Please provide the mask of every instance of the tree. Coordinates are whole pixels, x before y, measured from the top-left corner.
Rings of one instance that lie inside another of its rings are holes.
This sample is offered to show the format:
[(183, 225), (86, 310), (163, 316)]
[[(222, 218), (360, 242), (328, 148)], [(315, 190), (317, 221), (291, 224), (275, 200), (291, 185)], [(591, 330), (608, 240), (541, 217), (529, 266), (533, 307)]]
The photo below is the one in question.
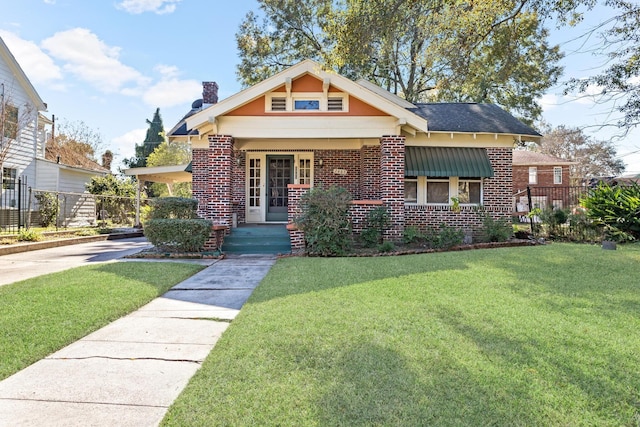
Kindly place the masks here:
[[(150, 167), (158, 166), (179, 165), (187, 164), (191, 159), (191, 152), (189, 144), (180, 142), (169, 142), (165, 141), (156, 148), (147, 158), (147, 166)], [(158, 197), (169, 196), (185, 197), (189, 198), (192, 194), (190, 182), (183, 182), (179, 183), (153, 183), (151, 186), (151, 192)]]
[(541, 108), (537, 101), (544, 91), (556, 82), (561, 72), (557, 64), (561, 56), (558, 46), (550, 46), (547, 41), (548, 33), (539, 12), (552, 3), (557, 12), (568, 2), (525, 1), (474, 2), (463, 3), (428, 0), (348, 0), (344, 1), (314, 0), (303, 2), (291, 0), (258, 0), (265, 16), (261, 22), (253, 12), (247, 15), (236, 36), (241, 59), (237, 74), (245, 85), (254, 84), (303, 59), (310, 58), (352, 79), (366, 78), (412, 102), (433, 101), (459, 101), (496, 103), (530, 124), (541, 115)]
[(157, 108), (151, 121), (147, 119), (146, 121), (149, 126), (145, 139), (142, 144), (135, 144), (135, 157), (123, 160), (124, 165), (129, 168), (138, 167), (143, 167), (147, 166), (147, 159), (152, 152), (163, 142), (165, 141), (165, 132), (159, 108)]
[(617, 11), (614, 17), (601, 23), (599, 27), (583, 36), (588, 39), (595, 33), (600, 39), (599, 49), (594, 49), (594, 54), (607, 56), (609, 65), (600, 73), (584, 79), (571, 79), (565, 92), (577, 91), (585, 94), (588, 89), (597, 89), (598, 93), (595, 97), (598, 102), (614, 102), (613, 108), (624, 115), (615, 124), (625, 132), (640, 124), (640, 3), (622, 0), (607, 0), (603, 3)]
[(616, 149), (612, 141), (596, 140), (588, 136), (579, 128), (574, 128), (559, 126), (553, 129), (546, 125), (538, 150), (543, 153), (567, 160), (578, 162), (570, 167), (570, 175), (572, 183), (576, 185), (586, 178), (595, 177), (615, 176), (621, 174), (625, 168), (624, 162), (617, 158)]
[(56, 126), (53, 143), (59, 146), (64, 146), (96, 162), (96, 153), (101, 151), (106, 147), (99, 130), (93, 130), (84, 121), (70, 121), (66, 119), (62, 119)]
[(135, 185), (131, 178), (123, 179), (119, 178), (111, 174), (103, 176), (98, 176), (92, 177), (90, 182), (86, 186), (87, 191), (92, 194), (98, 196), (100, 215), (101, 219), (105, 220), (103, 213), (106, 213), (113, 222), (122, 223), (126, 223), (131, 214), (134, 210), (136, 190)]

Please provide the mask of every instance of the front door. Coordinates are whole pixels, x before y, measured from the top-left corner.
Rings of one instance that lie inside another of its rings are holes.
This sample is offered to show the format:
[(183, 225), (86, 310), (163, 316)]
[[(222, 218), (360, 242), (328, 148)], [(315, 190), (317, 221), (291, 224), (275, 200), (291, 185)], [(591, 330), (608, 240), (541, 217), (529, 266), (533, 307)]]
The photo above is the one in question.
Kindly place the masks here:
[(293, 166), (294, 156), (270, 155), (267, 158), (267, 196), (268, 200), (266, 218), (267, 221), (287, 221), (288, 217), (288, 184), (293, 183)]

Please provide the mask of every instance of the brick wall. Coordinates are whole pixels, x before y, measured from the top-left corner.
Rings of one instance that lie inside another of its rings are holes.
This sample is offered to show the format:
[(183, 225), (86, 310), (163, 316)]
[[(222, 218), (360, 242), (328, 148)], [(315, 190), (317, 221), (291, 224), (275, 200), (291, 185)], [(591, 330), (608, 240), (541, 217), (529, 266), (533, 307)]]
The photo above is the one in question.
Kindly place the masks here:
[[(344, 188), (351, 194), (354, 199), (361, 198), (359, 185), (360, 181), (361, 159), (359, 150), (316, 150), (314, 154), (316, 161), (314, 173), (314, 185), (321, 185), (326, 188), (332, 186), (336, 186)], [(346, 174), (343, 175), (335, 172), (338, 170), (345, 170)], [(323, 162), (323, 166), (317, 165), (320, 158)]]
[[(487, 152), (494, 171), (494, 177), (483, 179), (483, 207), (486, 213), (497, 219), (511, 219), (512, 205), (511, 183), (512, 153), (511, 148), (488, 148)], [(422, 230), (429, 228), (439, 228), (442, 223), (452, 227), (472, 232), (475, 240), (479, 237), (482, 225), (482, 219), (474, 206), (461, 206), (460, 212), (453, 212), (450, 206), (410, 205), (404, 205), (406, 226), (414, 226)]]
[(363, 146), (360, 151), (360, 198), (364, 200), (369, 200), (380, 199), (380, 173), (379, 175), (381, 147), (379, 146)]
[(528, 186), (534, 187), (535, 186), (549, 187), (556, 186), (570, 186), (569, 167), (567, 166), (562, 166), (562, 184), (554, 184), (554, 175), (553, 171), (554, 167), (553, 165), (537, 165), (537, 184), (529, 184), (529, 166), (514, 165), (513, 168), (513, 185), (514, 193), (518, 191), (523, 190)]
[(385, 232), (384, 238), (391, 240), (399, 240), (403, 234), (405, 222), (404, 197), (404, 177), (405, 155), (405, 137), (401, 136), (383, 136), (380, 140), (381, 153), (380, 162), (380, 198), (389, 211), (391, 219), (391, 223), (389, 227)]
[(192, 149), (192, 192), (193, 196), (198, 202), (198, 208), (197, 213), (201, 218), (209, 219), (207, 208), (209, 201), (209, 195), (207, 191), (209, 180), (208, 149)]
[(232, 181), (234, 168), (232, 167), (234, 157), (233, 148), (233, 138), (228, 135), (210, 135), (209, 140), (208, 160), (209, 168), (209, 180), (207, 188), (207, 196), (209, 196), (209, 200), (207, 208), (208, 218), (213, 220), (215, 224), (231, 225), (232, 221)]

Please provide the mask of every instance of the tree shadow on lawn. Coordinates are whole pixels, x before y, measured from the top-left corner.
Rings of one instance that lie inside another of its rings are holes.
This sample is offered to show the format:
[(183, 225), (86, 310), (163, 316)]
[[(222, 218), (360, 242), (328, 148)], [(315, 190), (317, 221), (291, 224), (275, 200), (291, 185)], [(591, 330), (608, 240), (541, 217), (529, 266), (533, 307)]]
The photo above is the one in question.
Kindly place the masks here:
[(250, 298), (250, 303), (258, 303), (294, 295), (321, 292), (328, 289), (351, 286), (356, 284), (381, 280), (389, 278), (401, 278), (405, 276), (449, 270), (454, 271), (467, 270), (466, 261), (468, 253), (461, 252), (451, 253), (428, 254), (381, 257), (318, 258), (286, 258), (278, 261)]
[(436, 314), (456, 334), (471, 342), (475, 359), (485, 361), (475, 367), (475, 378), (493, 369), (503, 377), (509, 377), (510, 387), (499, 400), (492, 400), (491, 404), (517, 411), (511, 415), (522, 416), (516, 409), (517, 405), (531, 420), (516, 418), (510, 420), (525, 425), (538, 424), (612, 424), (631, 425), (636, 423), (640, 414), (637, 387), (640, 382), (640, 373), (637, 369), (640, 357), (632, 345), (621, 351), (582, 333), (580, 325), (558, 325), (556, 330), (539, 330), (537, 335), (518, 334), (489, 322), (481, 323), (462, 312), (456, 312), (444, 307)]
[[(501, 378), (503, 388), (496, 388), (491, 380), (483, 379), (460, 364), (444, 348), (424, 350), (440, 354), (432, 359), (428, 366), (417, 366), (395, 351), (369, 343), (345, 350), (343, 354), (336, 358), (339, 369), (331, 370), (332, 378), (325, 380), (332, 385), (316, 402), (319, 414), (318, 425), (370, 426), (375, 425), (431, 425), (448, 426), (471, 425), (544, 425), (543, 419), (533, 412), (528, 413), (518, 412), (518, 407), (532, 404), (527, 398), (527, 385), (514, 379)], [(518, 405), (514, 405), (514, 396), (520, 396)]]

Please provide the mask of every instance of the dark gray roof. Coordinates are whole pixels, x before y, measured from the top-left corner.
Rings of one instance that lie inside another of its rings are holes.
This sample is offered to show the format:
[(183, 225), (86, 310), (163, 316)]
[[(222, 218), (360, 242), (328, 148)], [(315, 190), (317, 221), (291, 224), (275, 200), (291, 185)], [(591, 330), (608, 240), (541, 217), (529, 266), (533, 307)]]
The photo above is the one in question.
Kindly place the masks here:
[(492, 104), (466, 103), (425, 103), (421, 104), (414, 104), (418, 107), (407, 109), (427, 120), (429, 131), (484, 133), (502, 133), (520, 135), (541, 136), (538, 132), (526, 125), (504, 110), (496, 105)]
[(187, 114), (168, 132), (167, 136), (178, 136), (197, 135), (200, 133), (196, 130), (191, 130), (189, 133), (187, 130), (186, 123), (186, 119), (195, 114), (202, 111), (202, 100), (200, 99), (193, 102), (191, 110)]

